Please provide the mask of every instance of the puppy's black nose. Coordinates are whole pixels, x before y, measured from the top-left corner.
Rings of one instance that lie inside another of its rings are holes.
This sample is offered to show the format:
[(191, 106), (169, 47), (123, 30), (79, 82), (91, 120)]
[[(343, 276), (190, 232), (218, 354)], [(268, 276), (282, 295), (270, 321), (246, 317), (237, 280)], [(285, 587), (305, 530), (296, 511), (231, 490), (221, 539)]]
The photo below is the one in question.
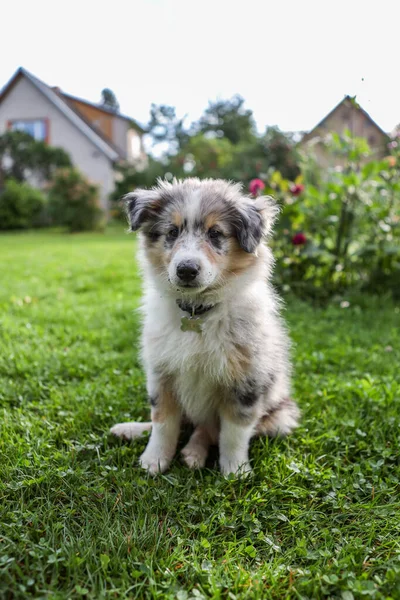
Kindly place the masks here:
[(177, 274), (180, 279), (185, 282), (190, 282), (194, 280), (200, 271), (200, 265), (192, 261), (182, 261), (177, 267)]

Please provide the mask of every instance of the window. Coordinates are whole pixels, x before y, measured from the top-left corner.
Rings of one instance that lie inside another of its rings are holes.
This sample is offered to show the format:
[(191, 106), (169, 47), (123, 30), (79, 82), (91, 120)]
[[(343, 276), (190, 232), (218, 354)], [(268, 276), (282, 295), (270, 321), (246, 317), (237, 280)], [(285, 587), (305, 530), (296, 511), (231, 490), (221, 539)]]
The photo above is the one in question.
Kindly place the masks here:
[(34, 119), (30, 120), (16, 120), (10, 121), (9, 125), (9, 129), (23, 131), (27, 133), (32, 136), (35, 140), (42, 141), (48, 141), (48, 124), (47, 119)]
[(139, 158), (141, 154), (141, 141), (139, 136), (133, 130), (129, 130), (131, 131), (128, 131), (128, 156), (131, 158)]

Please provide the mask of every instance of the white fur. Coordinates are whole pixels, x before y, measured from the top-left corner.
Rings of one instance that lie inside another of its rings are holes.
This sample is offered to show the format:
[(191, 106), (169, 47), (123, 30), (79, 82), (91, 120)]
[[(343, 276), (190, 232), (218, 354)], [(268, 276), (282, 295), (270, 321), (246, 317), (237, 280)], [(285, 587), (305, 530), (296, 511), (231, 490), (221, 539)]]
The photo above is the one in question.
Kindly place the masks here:
[(219, 444), (220, 454), (220, 465), (221, 471), (224, 475), (235, 474), (247, 474), (251, 473), (251, 468), (248, 456), (248, 450), (250, 441), (255, 431), (256, 422), (255, 421), (249, 425), (245, 426), (233, 422), (225, 418), (222, 418)]
[(150, 440), (144, 452), (140, 458), (140, 464), (143, 468), (148, 470), (150, 474), (155, 474), (159, 472), (163, 472), (168, 468), (175, 453), (179, 434), (181, 417), (180, 414), (175, 414), (166, 418), (163, 423), (153, 422)]
[(152, 423), (150, 422), (140, 423), (142, 422), (127, 422), (114, 425), (111, 429), (111, 433), (119, 437), (126, 439), (132, 440), (142, 436), (146, 432), (151, 431), (152, 427)]
[(201, 266), (201, 271), (198, 278), (199, 288), (195, 288), (198, 294), (199, 289), (203, 290), (213, 283), (218, 274), (215, 267), (201, 250), (199, 246), (199, 242), (194, 235), (188, 234), (181, 244), (177, 252), (175, 252), (173, 258), (170, 263), (168, 269), (168, 275), (171, 282), (178, 290), (180, 286), (180, 282), (177, 273), (177, 267), (182, 261), (191, 260), (196, 262)]
[[(184, 399), (184, 409), (190, 420), (197, 425), (212, 416), (216, 416), (221, 396), (220, 386), (228, 385), (232, 383), (228, 366), (232, 343), (232, 330), (239, 319), (247, 319), (251, 313), (255, 330), (237, 331), (237, 340), (245, 344), (252, 344), (251, 336), (256, 334), (262, 342), (261, 351), (276, 363), (282, 361), (279, 386), (276, 391), (278, 401), (283, 393), (289, 394), (289, 383), (284, 362), (281, 357), (281, 343), (282, 331), (280, 323), (276, 317), (277, 306), (264, 278), (266, 266), (261, 262), (235, 279), (212, 299), (219, 304), (203, 320), (204, 324), (202, 336), (195, 332), (182, 332), (180, 328), (182, 318), (185, 314), (177, 308), (175, 297), (146, 279), (144, 302), (144, 316), (142, 356), (146, 372), (152, 374), (160, 368), (169, 373), (174, 373), (179, 397)], [(255, 356), (254, 370), (265, 365), (257, 365), (258, 356)], [(260, 248), (261, 255), (266, 252), (266, 248)]]

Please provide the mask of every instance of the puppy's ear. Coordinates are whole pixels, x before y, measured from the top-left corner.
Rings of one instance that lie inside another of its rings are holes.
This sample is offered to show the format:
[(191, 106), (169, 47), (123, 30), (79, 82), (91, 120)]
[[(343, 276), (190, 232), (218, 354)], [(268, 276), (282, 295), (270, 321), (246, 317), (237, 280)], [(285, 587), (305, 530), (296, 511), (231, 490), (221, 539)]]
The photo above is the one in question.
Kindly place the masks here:
[(272, 230), (273, 223), (276, 219), (279, 209), (272, 197), (264, 196), (253, 200), (246, 197), (238, 208), (238, 214), (234, 224), (238, 241), (243, 250), (249, 253), (255, 252), (263, 237), (266, 237)]
[(153, 190), (138, 189), (124, 196), (126, 211), (131, 231), (136, 231), (145, 223), (154, 219), (157, 217), (162, 207), (162, 201), (159, 195)]

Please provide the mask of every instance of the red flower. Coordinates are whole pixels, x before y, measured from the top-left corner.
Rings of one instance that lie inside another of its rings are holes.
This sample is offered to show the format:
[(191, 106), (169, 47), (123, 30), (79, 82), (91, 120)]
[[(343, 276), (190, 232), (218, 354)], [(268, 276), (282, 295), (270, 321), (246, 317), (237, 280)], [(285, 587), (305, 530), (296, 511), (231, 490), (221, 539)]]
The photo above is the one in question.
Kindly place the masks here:
[(265, 187), (265, 186), (264, 182), (260, 179), (257, 178), (250, 181), (249, 188), (250, 193), (254, 196), (257, 196), (259, 192), (261, 192)]
[(390, 167), (394, 167), (395, 166), (397, 161), (395, 156), (387, 156), (386, 159)]
[(305, 188), (303, 184), (295, 184), (290, 187), (290, 191), (292, 195), (297, 196), (301, 194), (304, 190)]
[(295, 245), (302, 245), (306, 244), (307, 240), (307, 239), (304, 233), (300, 232), (298, 233), (296, 233), (292, 238), (292, 244)]

